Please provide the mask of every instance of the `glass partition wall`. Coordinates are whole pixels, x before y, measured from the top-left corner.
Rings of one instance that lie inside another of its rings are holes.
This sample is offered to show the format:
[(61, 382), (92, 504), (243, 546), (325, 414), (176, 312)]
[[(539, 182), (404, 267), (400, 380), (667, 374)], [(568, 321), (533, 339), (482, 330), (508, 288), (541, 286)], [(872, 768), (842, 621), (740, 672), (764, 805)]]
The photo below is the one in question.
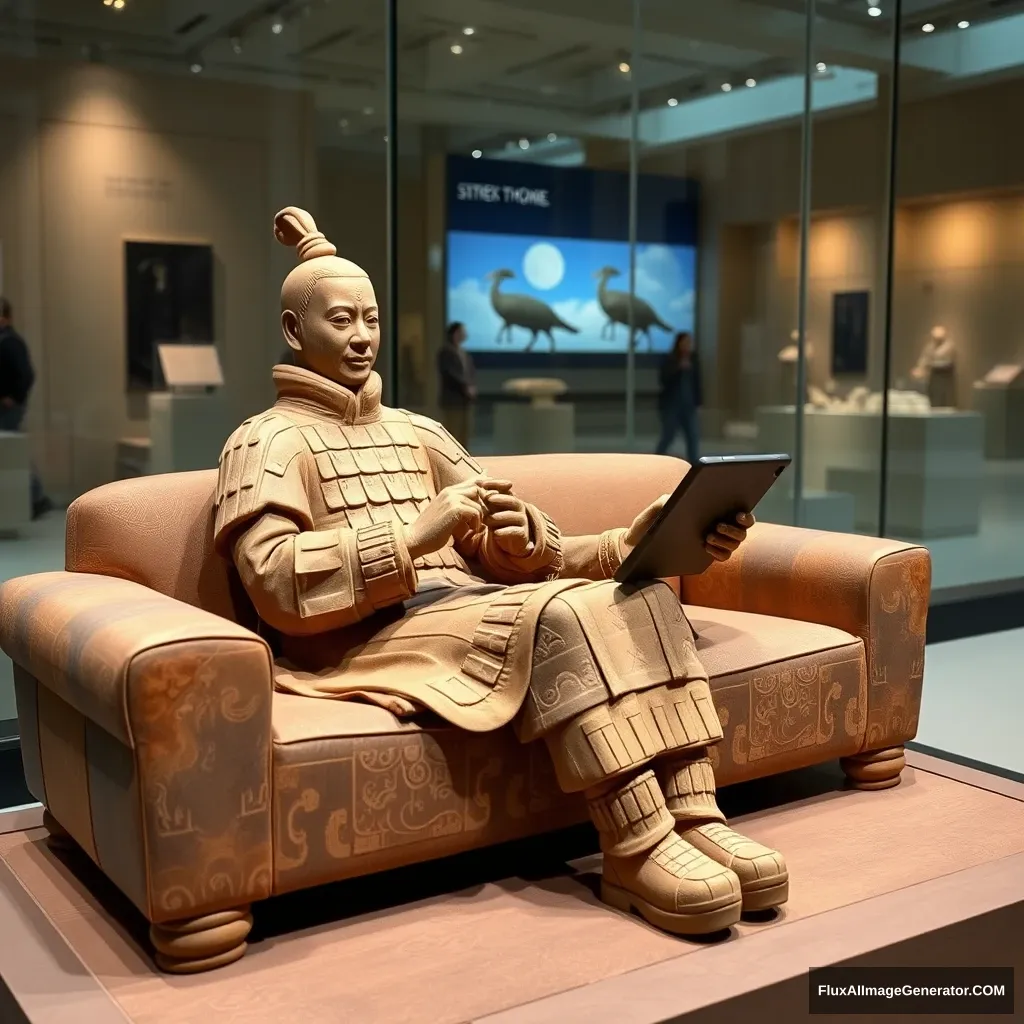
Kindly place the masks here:
[[(164, 468), (155, 418), (165, 384), (156, 350), (161, 341), (215, 345), (223, 375), (215, 440), (273, 400), (269, 371), (284, 351), (277, 320), (279, 283), (295, 257), (272, 239), (271, 216), (284, 205), (306, 206), (341, 252), (369, 271), (384, 309), (381, 363), (389, 401), (442, 418), (481, 456), (521, 451), (667, 451), (671, 456), (787, 450), (796, 462), (757, 513), (764, 520), (903, 538), (929, 545), (935, 564), (933, 620), (975, 628), (957, 602), (979, 588), (992, 599), (1024, 588), (1024, 309), (1024, 147), (1018, 140), (1024, 21), (1011, 7), (966, 0), (563, 0), (394, 0), (168, 1), (29, 0), (0, 6), (0, 290), (35, 365), (36, 381), (16, 432), (1, 433), (0, 472), (29, 455), (54, 510), (32, 521), (28, 477), (19, 469), (20, 499), (1, 502), (0, 579), (63, 566), (63, 507), (104, 482)], [(663, 401), (661, 366), (678, 339), (694, 372)], [(11, 663), (0, 658), (0, 734), (16, 734)]]

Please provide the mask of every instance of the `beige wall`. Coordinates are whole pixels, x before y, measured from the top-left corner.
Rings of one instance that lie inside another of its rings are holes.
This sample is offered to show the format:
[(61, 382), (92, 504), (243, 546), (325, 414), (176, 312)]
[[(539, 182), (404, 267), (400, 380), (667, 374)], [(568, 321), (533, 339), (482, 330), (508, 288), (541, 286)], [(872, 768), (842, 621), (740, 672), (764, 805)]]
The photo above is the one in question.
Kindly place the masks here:
[(46, 482), (58, 496), (70, 497), (112, 478), (117, 438), (146, 435), (145, 403), (125, 393), (125, 356), (123, 242), (128, 239), (203, 242), (213, 246), (215, 261), (215, 324), (233, 417), (240, 419), (264, 406), (271, 395), (268, 372), (281, 346), (276, 320), (279, 282), (294, 258), (272, 240), (272, 216), (280, 206), (314, 200), (312, 119), (307, 97), (182, 78), (150, 78), (104, 66), (6, 62), (0, 73), (0, 237), (4, 245), (5, 288), (16, 308), (18, 323), (32, 347), (39, 377), (29, 418)]

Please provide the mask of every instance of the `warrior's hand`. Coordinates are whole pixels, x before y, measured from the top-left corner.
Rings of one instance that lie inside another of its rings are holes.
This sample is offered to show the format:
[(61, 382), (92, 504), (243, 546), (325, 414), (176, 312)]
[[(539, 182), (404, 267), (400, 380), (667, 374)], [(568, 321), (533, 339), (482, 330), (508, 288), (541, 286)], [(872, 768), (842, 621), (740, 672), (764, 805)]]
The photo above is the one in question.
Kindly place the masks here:
[(637, 516), (622, 538), (621, 543), (621, 555), (624, 559), (639, 542), (642, 537), (646, 534), (669, 498), (669, 494), (663, 494)]
[[(726, 561), (740, 545), (746, 537), (747, 530), (754, 525), (754, 516), (749, 513), (741, 513), (734, 518), (718, 523), (705, 539), (705, 550), (717, 561)], [(662, 495), (654, 502), (638, 515), (623, 537), (621, 542), (622, 558), (626, 557), (650, 528), (668, 499), (669, 495)]]
[(705, 548), (716, 561), (726, 561), (745, 539), (747, 534), (747, 530), (755, 524), (754, 516), (750, 513), (740, 513), (731, 520), (726, 520), (719, 522), (706, 538)]
[(412, 524), (405, 527), (405, 538), (411, 556), (415, 559), (442, 549), (455, 534), (463, 534), (479, 528), (484, 514), (481, 498), (481, 480), (474, 478), (442, 489), (429, 503)]
[(511, 492), (511, 483), (480, 476), (443, 488), (429, 503), (412, 525), (405, 527), (406, 542), (413, 559), (440, 550), (453, 538), (459, 539), (480, 529), (485, 515), (485, 495)]
[(522, 558), (528, 556), (535, 547), (530, 534), (530, 523), (525, 503), (511, 492), (511, 484), (505, 481), (499, 481), (503, 486), (499, 488), (489, 487), (481, 490), (484, 510), (483, 525), (489, 529), (498, 547), (506, 554), (514, 558)]

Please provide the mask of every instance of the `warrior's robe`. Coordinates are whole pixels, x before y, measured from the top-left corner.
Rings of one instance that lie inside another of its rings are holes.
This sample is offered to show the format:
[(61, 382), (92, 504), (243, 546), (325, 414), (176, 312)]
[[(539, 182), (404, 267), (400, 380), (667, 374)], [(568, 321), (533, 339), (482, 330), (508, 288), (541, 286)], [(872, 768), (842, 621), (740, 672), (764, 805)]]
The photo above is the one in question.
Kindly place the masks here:
[(721, 730), (683, 609), (668, 585), (620, 586), (610, 579), (619, 563), (620, 530), (590, 537), (564, 538), (543, 511), (527, 505), (532, 545), (525, 558), (504, 553), (487, 527), (459, 536), (436, 553), (414, 560), (407, 550), (402, 527), (413, 522), (438, 490), (483, 472), (470, 456), (437, 422), (380, 404), (381, 379), (374, 373), (357, 394), (299, 366), (277, 366), (273, 372), (279, 398), (270, 410), (247, 421), (231, 436), (222, 453), (216, 503), (215, 539), (221, 552), (232, 558), (260, 618), (279, 635), (276, 687), (301, 695), (371, 700), (401, 715), (428, 708), (460, 728), (490, 731), (513, 721), (523, 741), (559, 733), (556, 767), (564, 789), (583, 789), (666, 751), (705, 746), (721, 738)]

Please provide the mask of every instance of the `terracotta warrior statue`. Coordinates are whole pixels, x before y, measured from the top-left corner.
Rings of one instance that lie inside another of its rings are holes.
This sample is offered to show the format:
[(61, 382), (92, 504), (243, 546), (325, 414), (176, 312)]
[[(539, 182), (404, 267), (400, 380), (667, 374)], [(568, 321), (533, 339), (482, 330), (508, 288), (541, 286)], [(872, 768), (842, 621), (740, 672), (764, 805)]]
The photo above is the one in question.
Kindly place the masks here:
[[(708, 747), (723, 735), (689, 624), (673, 591), (664, 582), (623, 588), (611, 576), (661, 507), (656, 502), (629, 527), (587, 537), (565, 537), (543, 511), (518, 499), (509, 482), (490, 477), (442, 427), (426, 417), (381, 406), (381, 378), (372, 370), (379, 346), (378, 306), (367, 274), (337, 253), (306, 212), (289, 207), (275, 218), (276, 237), (297, 250), (299, 263), (283, 284), (281, 324), (295, 364), (274, 367), (278, 399), (271, 409), (243, 423), (223, 448), (214, 525), (218, 549), (232, 559), (260, 618), (280, 637), (276, 686), (307, 697), (371, 701), (403, 717), (430, 710), (459, 728), (485, 733), (511, 724), (522, 743), (544, 742), (563, 790), (584, 793), (603, 849), (602, 899), (675, 934), (716, 932), (737, 922), (742, 910), (767, 909), (788, 899), (788, 875), (782, 856), (730, 830), (717, 804)], [(752, 516), (719, 525), (707, 540), (710, 553), (723, 560), (741, 543)]]

